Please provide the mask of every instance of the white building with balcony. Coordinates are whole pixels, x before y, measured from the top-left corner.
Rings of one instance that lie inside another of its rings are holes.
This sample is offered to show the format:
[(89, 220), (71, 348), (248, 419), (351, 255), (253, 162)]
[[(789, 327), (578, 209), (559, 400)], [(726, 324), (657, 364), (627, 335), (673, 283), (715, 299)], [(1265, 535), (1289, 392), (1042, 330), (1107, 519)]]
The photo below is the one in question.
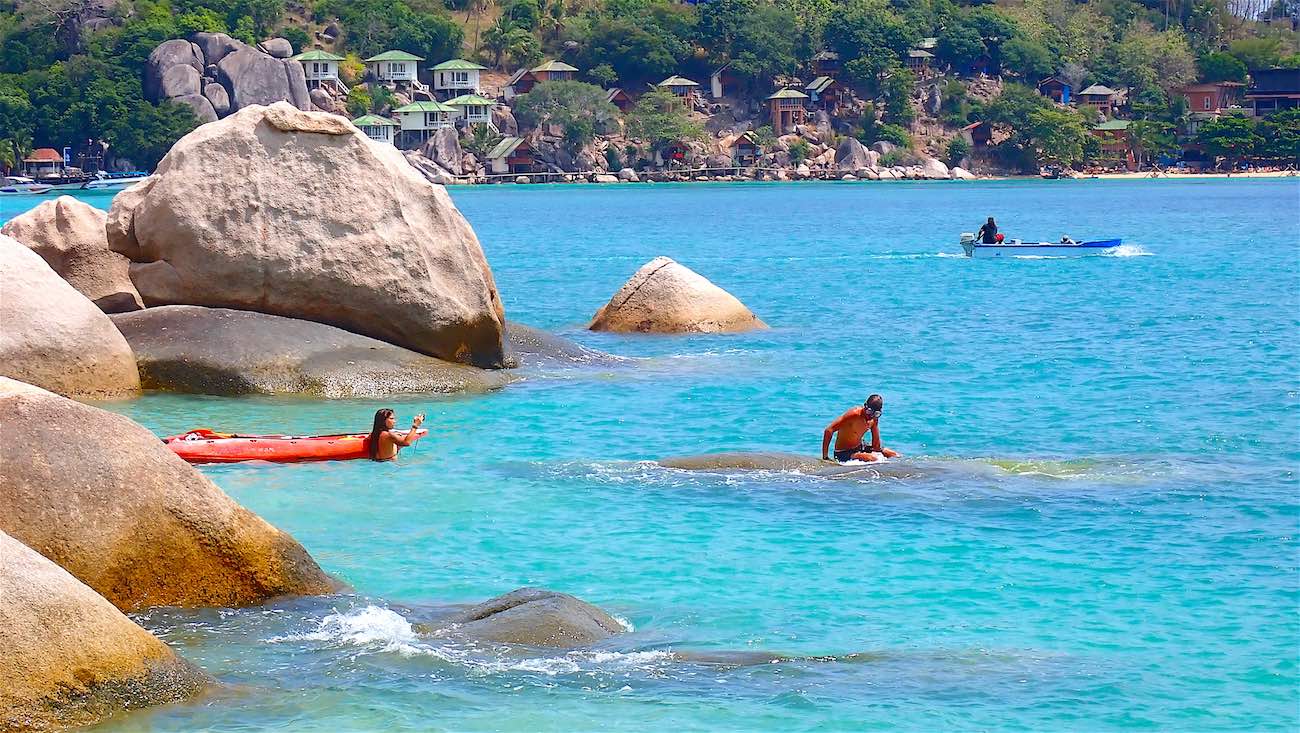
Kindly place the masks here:
[(418, 84), (418, 63), (425, 59), (403, 51), (391, 50), (365, 60), (367, 71), (375, 80), (381, 83), (403, 83)]
[(432, 75), (432, 84), (434, 92), (441, 97), (455, 97), (463, 95), (474, 95), (480, 93), (480, 73), (487, 67), (462, 59), (453, 59), (436, 65), (431, 69)]
[(343, 57), (318, 49), (314, 49), (291, 57), (303, 66), (307, 86), (309, 89), (321, 87), (338, 90), (345, 94), (349, 91), (341, 81), (338, 74), (339, 63)]

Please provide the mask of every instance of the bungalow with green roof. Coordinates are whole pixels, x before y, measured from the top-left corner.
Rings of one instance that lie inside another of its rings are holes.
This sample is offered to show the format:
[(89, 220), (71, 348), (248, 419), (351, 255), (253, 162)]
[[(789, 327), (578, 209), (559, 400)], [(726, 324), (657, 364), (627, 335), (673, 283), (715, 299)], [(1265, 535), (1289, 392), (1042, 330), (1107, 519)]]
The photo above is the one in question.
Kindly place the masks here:
[(661, 89), (666, 89), (679, 98), (688, 109), (693, 108), (697, 90), (699, 84), (689, 79), (674, 74), (655, 85)]
[(377, 115), (369, 114), (352, 120), (353, 124), (359, 128), (367, 137), (374, 141), (391, 145), (394, 144), (394, 136), (399, 124), (389, 119)]
[(818, 76), (804, 88), (809, 97), (810, 104), (825, 110), (832, 115), (836, 113), (842, 98), (842, 87), (832, 76)]
[(424, 58), (399, 50), (390, 50), (365, 60), (367, 71), (373, 78), (382, 83), (395, 83), (399, 82), (418, 83), (418, 63)]
[(341, 81), (338, 75), (338, 64), (344, 58), (318, 48), (295, 55), (291, 58), (300, 62), (303, 67), (307, 86), (309, 89), (325, 87), (334, 89), (346, 94), (349, 90)]
[(935, 55), (926, 50), (918, 48), (913, 48), (908, 51), (906, 56), (905, 63), (906, 67), (916, 72), (920, 76), (925, 76)]
[(397, 146), (404, 149), (419, 146), (438, 130), (453, 125), (457, 109), (436, 101), (416, 101), (393, 110), (400, 122), (400, 130), (396, 142)]
[(767, 98), (769, 105), (772, 127), (777, 135), (782, 135), (793, 130), (797, 126), (806, 122), (806, 113), (805, 102), (809, 97), (805, 94), (793, 89), (786, 88), (777, 92)]
[(494, 100), (488, 99), (476, 94), (464, 94), (448, 100), (445, 104), (455, 110), (458, 118), (464, 121), (466, 126), (487, 125), (494, 130), (496, 129), (492, 122), (491, 110), (495, 103)]
[(513, 136), (502, 139), (486, 156), (488, 167), (491, 173), (496, 174), (524, 173), (533, 172), (534, 160), (531, 154), (531, 149), (526, 139), (522, 137)]
[(443, 96), (454, 97), (464, 95), (477, 95), (480, 91), (480, 72), (487, 67), (462, 59), (452, 59), (438, 64), (432, 67), (433, 85), (434, 93)]
[(1093, 84), (1077, 94), (1076, 98), (1082, 103), (1093, 107), (1103, 114), (1110, 116), (1113, 112), (1117, 102), (1118, 92), (1100, 84)]
[(734, 139), (731, 144), (732, 160), (734, 165), (741, 167), (751, 167), (757, 164), (762, 152), (757, 136), (753, 131), (746, 131)]
[(1136, 162), (1128, 132), (1130, 125), (1129, 120), (1108, 120), (1092, 127), (1091, 134), (1099, 140), (1102, 153), (1102, 159), (1113, 164), (1122, 164), (1129, 170), (1136, 170)]
[(548, 60), (537, 66), (518, 70), (510, 77), (504, 90), (504, 96), (508, 100), (518, 95), (528, 93), (534, 86), (548, 81), (563, 80), (572, 80), (578, 72), (577, 68), (563, 62), (552, 60)]

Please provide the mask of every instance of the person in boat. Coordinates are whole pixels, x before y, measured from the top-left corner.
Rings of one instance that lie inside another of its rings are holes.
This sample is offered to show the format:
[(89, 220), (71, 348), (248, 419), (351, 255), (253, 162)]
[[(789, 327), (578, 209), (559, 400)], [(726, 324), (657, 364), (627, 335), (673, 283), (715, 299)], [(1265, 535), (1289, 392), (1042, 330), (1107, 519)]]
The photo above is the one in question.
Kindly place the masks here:
[[(822, 443), (822, 460), (829, 460), (828, 456), (832, 435), (835, 435), (834, 459), (842, 463), (850, 460), (875, 461), (881, 456), (891, 458), (899, 455), (896, 451), (886, 448), (882, 445), (879, 429), (879, 420), (883, 410), (883, 397), (878, 394), (871, 394), (862, 406), (851, 408), (824, 429)], [(870, 432), (870, 442), (866, 439)]]
[(393, 409), (384, 408), (376, 411), (368, 445), (369, 459), (377, 461), (395, 460), (400, 449), (411, 445), (419, 439), (418, 430), (424, 419), (424, 413), (417, 414), (413, 419), (411, 429), (403, 434), (394, 432), (396, 421)]
[(998, 227), (993, 217), (988, 217), (987, 221), (979, 230), (977, 237), (983, 244), (993, 244), (998, 242)]

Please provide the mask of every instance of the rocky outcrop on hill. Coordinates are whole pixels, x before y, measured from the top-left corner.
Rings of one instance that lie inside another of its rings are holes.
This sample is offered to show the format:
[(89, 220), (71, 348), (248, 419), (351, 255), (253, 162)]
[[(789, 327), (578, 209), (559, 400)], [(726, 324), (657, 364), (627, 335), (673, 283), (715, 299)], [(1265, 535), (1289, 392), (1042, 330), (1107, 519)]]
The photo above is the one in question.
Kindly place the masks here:
[(199, 693), (211, 680), (75, 577), (0, 530), (0, 730), (42, 730), (87, 725), (121, 711), (178, 701)]
[(0, 528), (76, 576), (119, 608), (129, 610), (158, 605), (195, 606), (245, 606), (284, 594), (327, 594), (336, 587), (295, 539), (237, 504), (198, 471), (171, 452), (153, 433), (125, 417), (0, 377), (0, 455), (4, 455), (4, 471), (0, 473)]
[(156, 307), (117, 316), (112, 320), (133, 347), (144, 388), (191, 393), (226, 395), (255, 394), (295, 394), (329, 398), (381, 397), (395, 394), (481, 392), (502, 387), (512, 381), (508, 373), (451, 363), (324, 324), (247, 311), (177, 305)]
[(564, 649), (590, 645), (626, 631), (625, 627), (607, 613), (595, 606), (570, 595), (537, 588), (522, 588), (489, 600), (456, 614), (445, 621), (457, 625), (452, 632), (458, 636), (507, 644), (519, 644), (535, 647)]
[(119, 398), (139, 394), (140, 385), (134, 357), (129, 346), (104, 312), (55, 273), (40, 255), (10, 237), (0, 234), (0, 325), (0, 374), (30, 383), (70, 397), (85, 398)]
[(195, 33), (191, 40), (175, 39), (162, 43), (152, 51), (145, 66), (144, 89), (146, 98), (156, 103), (168, 99), (189, 105), (201, 122), (210, 122), (250, 105), (286, 101), (301, 109), (311, 109), (302, 64), (290, 59), (294, 50), (286, 39), (274, 38), (252, 47), (223, 33)]
[(483, 367), (500, 367), (503, 362), (503, 310), (492, 275), (475, 234), (442, 188), (428, 184), (394, 147), (374, 144), (343, 118), (278, 103), (269, 107), (254, 106), (194, 131), (176, 143), (150, 179), (120, 194), (114, 201), (107, 226), (110, 247), (131, 259), (130, 276), (147, 305), (184, 304), (251, 310), (328, 324), (445, 360)]
[(46, 201), (7, 222), (0, 231), (36, 252), (61, 278), (107, 313), (138, 310), (143, 305), (128, 275), (128, 259), (108, 248), (105, 232), (106, 213), (70, 196), (62, 196)]
[(697, 273), (666, 257), (657, 257), (640, 268), (632, 277), (595, 316), (589, 328), (599, 331), (673, 333), (699, 333), (732, 332), (766, 328), (765, 324), (732, 295)]

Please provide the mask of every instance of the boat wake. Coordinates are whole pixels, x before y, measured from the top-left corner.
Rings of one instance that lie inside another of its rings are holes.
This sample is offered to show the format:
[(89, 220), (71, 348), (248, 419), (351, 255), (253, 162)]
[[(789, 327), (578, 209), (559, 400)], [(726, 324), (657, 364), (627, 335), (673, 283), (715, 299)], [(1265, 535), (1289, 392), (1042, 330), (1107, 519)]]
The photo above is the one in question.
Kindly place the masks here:
[(1100, 256), (1111, 257), (1133, 257), (1152, 256), (1155, 254), (1144, 249), (1138, 245), (1124, 244), (1108, 250)]

